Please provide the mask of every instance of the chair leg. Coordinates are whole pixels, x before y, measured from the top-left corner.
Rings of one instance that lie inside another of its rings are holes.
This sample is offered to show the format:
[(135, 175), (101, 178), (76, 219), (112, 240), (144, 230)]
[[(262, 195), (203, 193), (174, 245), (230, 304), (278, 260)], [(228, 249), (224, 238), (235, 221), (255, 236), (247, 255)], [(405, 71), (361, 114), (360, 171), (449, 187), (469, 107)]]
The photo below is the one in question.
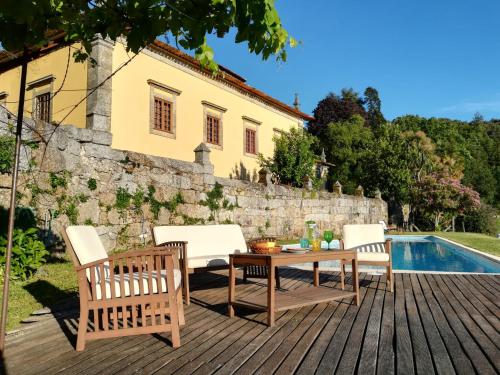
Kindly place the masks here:
[(78, 328), (77, 340), (76, 347), (76, 351), (83, 351), (85, 348), (85, 342), (88, 323), (88, 309), (85, 308), (80, 310), (80, 316)]
[(185, 319), (183, 303), (183, 297), (181, 288), (178, 288), (176, 292), (177, 298), (176, 296), (177, 302), (178, 312), (179, 320), (179, 324), (180, 326), (184, 326), (185, 324)]
[(276, 287), (277, 289), (281, 289), (280, 284), (279, 267), (275, 267), (275, 271)]
[(343, 261), (341, 259), (340, 263), (340, 267), (341, 285), (341, 289), (344, 290), (345, 286), (345, 265)]
[(189, 274), (187, 266), (187, 261), (183, 259), (182, 264), (182, 285), (185, 302), (188, 307), (190, 305), (190, 301), (189, 280)]
[(243, 267), (243, 279), (244, 283), (247, 283), (247, 266)]
[(387, 271), (386, 279), (389, 284), (389, 289), (392, 294), (393, 290), (393, 278), (392, 265), (390, 265), (386, 267)]

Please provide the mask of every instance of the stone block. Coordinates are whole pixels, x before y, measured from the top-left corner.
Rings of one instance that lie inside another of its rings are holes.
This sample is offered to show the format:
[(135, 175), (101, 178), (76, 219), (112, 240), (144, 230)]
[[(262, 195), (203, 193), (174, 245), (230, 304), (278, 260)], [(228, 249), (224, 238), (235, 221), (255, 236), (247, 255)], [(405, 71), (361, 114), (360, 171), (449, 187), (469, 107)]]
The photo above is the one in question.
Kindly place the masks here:
[(79, 218), (79, 222), (82, 223), (89, 219), (95, 224), (99, 223), (100, 210), (99, 203), (98, 199), (91, 199), (86, 202), (78, 204)]
[(83, 128), (78, 128), (76, 133), (76, 139), (80, 142), (91, 142), (93, 137), (93, 132), (91, 129)]
[(85, 155), (88, 157), (93, 157), (99, 159), (107, 159), (117, 161), (121, 161), (125, 159), (125, 152), (113, 149), (108, 146), (90, 143), (84, 145)]
[(92, 142), (101, 145), (105, 145), (110, 146), (112, 142), (112, 135), (113, 134), (108, 131), (93, 130)]

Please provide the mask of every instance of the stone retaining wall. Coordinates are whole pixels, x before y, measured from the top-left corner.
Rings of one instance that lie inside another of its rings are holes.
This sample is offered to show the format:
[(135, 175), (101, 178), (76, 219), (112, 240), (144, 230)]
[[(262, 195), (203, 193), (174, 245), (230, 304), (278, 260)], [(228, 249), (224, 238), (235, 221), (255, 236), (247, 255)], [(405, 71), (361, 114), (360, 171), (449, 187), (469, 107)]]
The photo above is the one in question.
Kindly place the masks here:
[[(111, 149), (111, 133), (102, 131), (65, 126), (55, 129), (53, 125), (35, 123), (27, 119), (23, 139), (31, 141), (29, 145), (23, 145), (19, 187), (20, 205), (33, 207), (40, 226), (50, 228), (56, 235), (64, 226), (74, 223), (95, 225), (107, 249), (112, 249), (151, 240), (150, 230), (153, 225), (194, 223), (233, 222), (241, 225), (247, 238), (268, 235), (290, 238), (302, 235), (305, 220), (315, 220), (323, 229), (332, 227), (337, 234), (344, 223), (369, 223), (387, 219), (387, 204), (379, 199), (303, 190), (291, 187), (214, 177), (212, 165), (206, 163), (206, 155), (197, 158), (198, 162), (188, 162)], [(218, 212), (211, 210), (207, 200), (216, 183), (222, 185), (223, 197), (219, 202), (222, 207)], [(0, 201), (2, 206), (8, 206), (11, 175), (0, 173)], [(0, 132), (8, 133), (7, 123), (13, 123), (0, 105)], [(216, 220), (208, 220), (213, 215)]]

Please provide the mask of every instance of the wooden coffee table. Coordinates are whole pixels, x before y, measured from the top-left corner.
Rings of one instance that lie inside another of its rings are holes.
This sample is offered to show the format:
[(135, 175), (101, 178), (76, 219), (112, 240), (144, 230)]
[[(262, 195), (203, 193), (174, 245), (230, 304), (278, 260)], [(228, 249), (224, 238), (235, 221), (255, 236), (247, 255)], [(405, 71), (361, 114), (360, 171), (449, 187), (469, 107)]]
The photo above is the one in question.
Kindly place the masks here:
[[(315, 252), (311, 251), (303, 254), (289, 253), (271, 254), (267, 255), (246, 253), (230, 255), (229, 276), (229, 289), (228, 312), (230, 317), (234, 317), (234, 307), (239, 306), (268, 312), (268, 325), (273, 327), (276, 312), (299, 307), (351, 297), (355, 297), (356, 305), (359, 306), (359, 284), (357, 258), (356, 251), (327, 250)], [(235, 295), (236, 273), (236, 267), (249, 266), (252, 265), (267, 266), (268, 272), (267, 295), (248, 296), (237, 299)], [(313, 263), (313, 283), (315, 288), (305, 287), (287, 291), (275, 291), (275, 267), (302, 263)], [(341, 289), (332, 288), (319, 285), (319, 261), (341, 260), (352, 262), (352, 273), (353, 291), (344, 291), (344, 276), (341, 270)]]

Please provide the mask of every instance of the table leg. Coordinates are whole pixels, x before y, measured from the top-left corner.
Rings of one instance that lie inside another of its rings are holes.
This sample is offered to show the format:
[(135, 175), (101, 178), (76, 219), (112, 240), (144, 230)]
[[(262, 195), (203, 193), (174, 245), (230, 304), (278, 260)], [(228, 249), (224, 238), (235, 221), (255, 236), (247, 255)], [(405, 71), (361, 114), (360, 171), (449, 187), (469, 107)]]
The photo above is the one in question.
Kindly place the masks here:
[(353, 286), (353, 290), (356, 294), (356, 305), (359, 306), (360, 304), (359, 285), (358, 263), (357, 258), (356, 257), (352, 260), (352, 274)]
[(235, 300), (235, 283), (236, 279), (235, 274), (235, 269), (232, 256), (231, 258), (230, 256), (229, 265), (229, 279), (228, 300), (228, 313), (229, 317), (234, 317), (234, 310), (233, 303)]
[(270, 327), (274, 326), (275, 316), (275, 268), (271, 256), (268, 260), (268, 279), (267, 302), (268, 324)]
[(319, 286), (319, 262), (313, 262), (313, 278), (314, 286), (317, 287)]

